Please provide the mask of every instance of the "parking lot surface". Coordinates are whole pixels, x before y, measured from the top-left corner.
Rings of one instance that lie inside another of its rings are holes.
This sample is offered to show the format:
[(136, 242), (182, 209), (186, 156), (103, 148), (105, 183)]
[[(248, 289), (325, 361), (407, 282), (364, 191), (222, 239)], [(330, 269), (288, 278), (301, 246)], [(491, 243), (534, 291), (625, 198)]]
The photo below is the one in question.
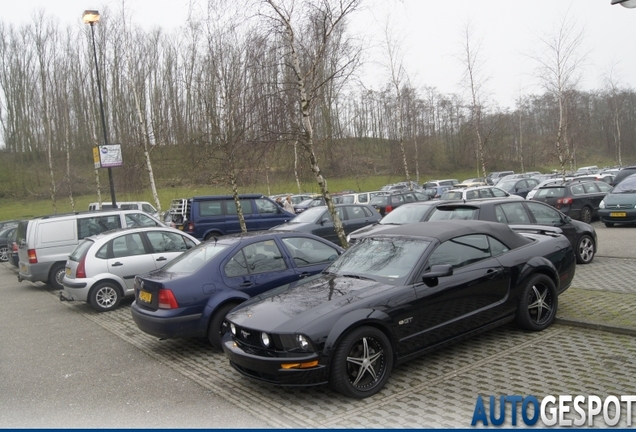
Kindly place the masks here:
[[(365, 428), (470, 427), (478, 395), (533, 395), (540, 399), (546, 395), (636, 395), (636, 288), (636, 251), (620, 244), (636, 244), (636, 228), (606, 228), (595, 222), (601, 244), (593, 264), (578, 266), (573, 286), (561, 296), (557, 323), (542, 333), (528, 333), (510, 325), (454, 345), (395, 368), (385, 388), (377, 396), (364, 400), (350, 400), (326, 387), (287, 389), (256, 384), (242, 377), (231, 368), (223, 355), (201, 340), (159, 340), (139, 331), (131, 319), (128, 300), (116, 311), (99, 314), (83, 303), (59, 302), (54, 291), (42, 284), (18, 283), (9, 266), (0, 266), (0, 323), (5, 332), (0, 341), (0, 427), (162, 427)], [(626, 426), (624, 417), (618, 426)]]

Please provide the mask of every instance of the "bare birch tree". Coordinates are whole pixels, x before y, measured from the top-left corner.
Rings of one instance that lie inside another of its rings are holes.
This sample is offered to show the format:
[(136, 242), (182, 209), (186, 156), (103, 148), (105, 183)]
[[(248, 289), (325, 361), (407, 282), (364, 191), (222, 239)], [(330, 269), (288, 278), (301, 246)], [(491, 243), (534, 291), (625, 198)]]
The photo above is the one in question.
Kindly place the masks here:
[(565, 15), (554, 32), (541, 38), (540, 43), (543, 52), (531, 55), (538, 64), (538, 76), (547, 93), (553, 97), (558, 107), (558, 116), (554, 141), (557, 156), (563, 178), (565, 178), (566, 168), (566, 163), (574, 157), (567, 144), (566, 135), (569, 120), (568, 113), (568, 103), (570, 97), (580, 81), (581, 69), (586, 56), (581, 52), (583, 39), (583, 31), (578, 29), (575, 24)]
[(336, 36), (341, 35), (342, 29), (346, 24), (347, 17), (356, 11), (362, 0), (325, 0), (312, 4), (304, 2), (264, 0), (274, 13), (267, 15), (274, 24), (274, 28), (282, 33), (286, 41), (286, 52), (284, 60), (295, 76), (301, 119), (302, 132), (299, 142), (308, 155), (310, 166), (333, 221), (335, 231), (343, 247), (348, 247), (345, 232), (328, 189), (326, 178), (323, 176), (314, 147), (314, 120), (313, 106), (319, 96), (320, 90), (329, 82), (346, 76), (358, 62), (360, 51), (342, 53), (337, 63), (327, 70), (326, 63)]
[(610, 108), (613, 126), (613, 134), (615, 146), (615, 159), (618, 165), (622, 167), (622, 151), (621, 124), (625, 103), (625, 94), (621, 91), (619, 83), (620, 79), (616, 70), (616, 65), (612, 64), (605, 77), (607, 91), (609, 98), (608, 102)]

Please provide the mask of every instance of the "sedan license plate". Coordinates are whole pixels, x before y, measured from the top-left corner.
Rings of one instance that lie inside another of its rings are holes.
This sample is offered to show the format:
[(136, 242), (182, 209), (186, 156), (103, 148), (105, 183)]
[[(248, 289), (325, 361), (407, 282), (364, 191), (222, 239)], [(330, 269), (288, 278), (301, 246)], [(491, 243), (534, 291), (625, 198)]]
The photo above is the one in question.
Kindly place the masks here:
[(626, 213), (624, 212), (611, 212), (610, 215), (610, 217), (626, 217)]
[(151, 303), (152, 299), (152, 294), (149, 292), (144, 291), (140, 291), (139, 294), (139, 300), (146, 303)]

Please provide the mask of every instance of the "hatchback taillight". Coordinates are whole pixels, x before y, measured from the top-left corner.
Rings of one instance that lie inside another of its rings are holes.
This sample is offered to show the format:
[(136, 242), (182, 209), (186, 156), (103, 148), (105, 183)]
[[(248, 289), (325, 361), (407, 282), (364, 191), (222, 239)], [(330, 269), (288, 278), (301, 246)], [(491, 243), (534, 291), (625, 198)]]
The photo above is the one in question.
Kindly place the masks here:
[(85, 259), (86, 255), (82, 256), (78, 264), (76, 269), (76, 273), (75, 277), (78, 278), (86, 278)]
[(28, 249), (27, 254), (28, 252), (28, 259), (30, 264), (36, 264), (38, 263), (37, 256), (35, 249)]
[(189, 222), (187, 225), (187, 232), (192, 233), (194, 233), (195, 227), (194, 223), (193, 222)]
[(163, 309), (173, 309), (178, 308), (178, 304), (174, 295), (170, 289), (159, 289), (158, 298), (158, 308)]
[(557, 200), (557, 204), (568, 205), (572, 204), (573, 200), (571, 197), (566, 197), (568, 198), (561, 198)]
[(12, 245), (12, 252), (14, 253), (18, 253), (18, 246), (16, 242), (13, 242)]

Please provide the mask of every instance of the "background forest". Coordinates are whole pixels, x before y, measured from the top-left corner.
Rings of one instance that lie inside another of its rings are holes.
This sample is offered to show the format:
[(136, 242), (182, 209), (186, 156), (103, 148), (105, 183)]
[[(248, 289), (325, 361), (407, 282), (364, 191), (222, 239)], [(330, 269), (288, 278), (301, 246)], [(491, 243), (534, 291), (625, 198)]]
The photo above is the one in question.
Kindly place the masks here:
[[(158, 188), (194, 188), (205, 186), (228, 192), (234, 183), (240, 192), (284, 193), (293, 185), (315, 192), (316, 163), (326, 179), (349, 179), (351, 189), (363, 188), (364, 180), (376, 176), (421, 181), (462, 171), (477, 176), (489, 171), (570, 169), (582, 165), (627, 165), (636, 161), (636, 93), (608, 73), (605, 87), (590, 92), (578, 89), (577, 71), (582, 57), (577, 29), (564, 19), (560, 33), (546, 36), (536, 59), (544, 93), (519, 95), (514, 109), (500, 108), (482, 92), (479, 51), (469, 26), (465, 28), (465, 46), (457, 66), (467, 71), (463, 90), (446, 95), (431, 87), (412, 87), (397, 47), (386, 32), (387, 81), (382, 90), (371, 90), (357, 73), (365, 47), (348, 32), (347, 19), (361, 1), (322, 1), (312, 7), (285, 9), (286, 2), (262, 1), (246, 11), (242, 3), (209, 1), (206, 17), (191, 20), (181, 31), (168, 34), (159, 29), (145, 30), (132, 24), (123, 10), (102, 10), (100, 22), (94, 28), (109, 143), (121, 143), (125, 166), (113, 169), (117, 195), (143, 194), (154, 181)], [(88, 196), (109, 201), (106, 170), (94, 170), (92, 147), (103, 144), (90, 26), (61, 28), (54, 20), (42, 15), (31, 24), (19, 27), (0, 22), (0, 199), (4, 201), (43, 199), (74, 203), (75, 197)], [(299, 94), (301, 80), (309, 94)], [(291, 23), (296, 31), (290, 43)]]

